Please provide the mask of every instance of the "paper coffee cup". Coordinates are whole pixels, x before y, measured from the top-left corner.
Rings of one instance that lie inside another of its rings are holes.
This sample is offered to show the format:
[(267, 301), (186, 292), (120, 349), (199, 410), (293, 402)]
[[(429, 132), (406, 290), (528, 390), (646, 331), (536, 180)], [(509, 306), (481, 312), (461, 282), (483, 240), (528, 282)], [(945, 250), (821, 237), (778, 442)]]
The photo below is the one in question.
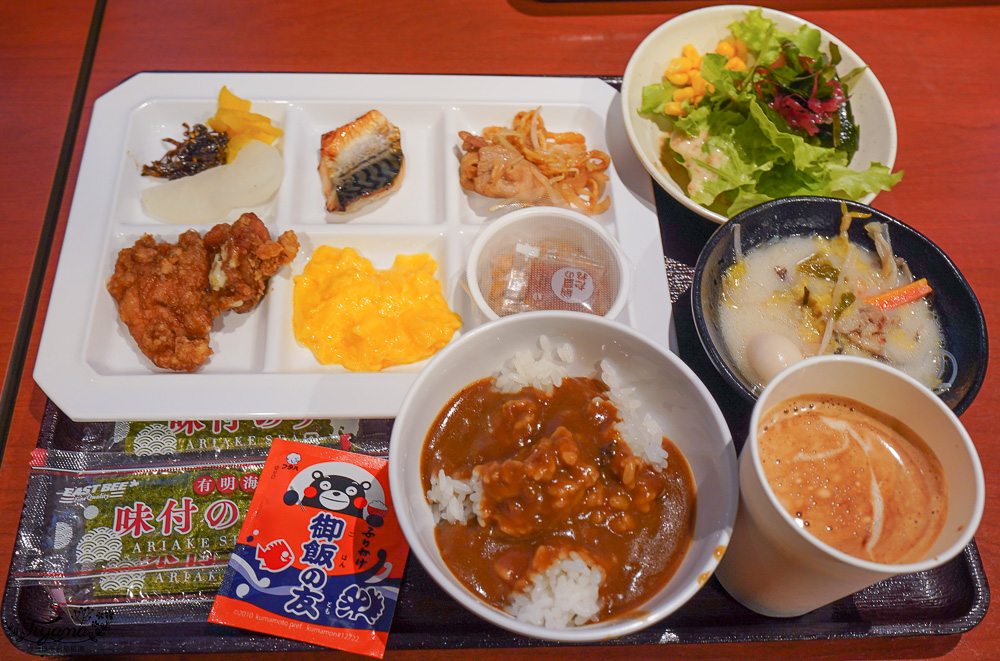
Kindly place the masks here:
[[(981, 520), (985, 496), (984, 477), (978, 454), (969, 436), (957, 417), (933, 392), (902, 372), (869, 359), (840, 356), (820, 356), (797, 363), (776, 376), (761, 394), (752, 413), (748, 437), (739, 458), (740, 482), (740, 501), (731, 543), (715, 574), (728, 593), (747, 608), (767, 616), (786, 617), (799, 616), (893, 576), (929, 570), (953, 559), (970, 543)], [(766, 478), (760, 458), (757, 433), (760, 419), (774, 406), (787, 399), (804, 394), (829, 394), (856, 400), (898, 419), (919, 435), (939, 460), (947, 482), (948, 508), (942, 531), (922, 560), (904, 564), (886, 564), (863, 560), (835, 549), (798, 526), (779, 501)]]

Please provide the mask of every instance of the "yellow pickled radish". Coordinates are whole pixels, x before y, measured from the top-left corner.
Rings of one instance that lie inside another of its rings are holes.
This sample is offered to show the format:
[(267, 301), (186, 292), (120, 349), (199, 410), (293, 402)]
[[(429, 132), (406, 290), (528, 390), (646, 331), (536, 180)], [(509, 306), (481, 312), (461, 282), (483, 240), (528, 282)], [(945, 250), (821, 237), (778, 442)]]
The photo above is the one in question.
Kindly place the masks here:
[(218, 101), (218, 108), (214, 116), (207, 121), (208, 126), (214, 130), (225, 133), (230, 141), (226, 151), (226, 163), (232, 163), (238, 153), (250, 140), (257, 140), (270, 145), (283, 134), (282, 129), (272, 125), (270, 118), (250, 111), (251, 102), (235, 95), (224, 86), (220, 91)]

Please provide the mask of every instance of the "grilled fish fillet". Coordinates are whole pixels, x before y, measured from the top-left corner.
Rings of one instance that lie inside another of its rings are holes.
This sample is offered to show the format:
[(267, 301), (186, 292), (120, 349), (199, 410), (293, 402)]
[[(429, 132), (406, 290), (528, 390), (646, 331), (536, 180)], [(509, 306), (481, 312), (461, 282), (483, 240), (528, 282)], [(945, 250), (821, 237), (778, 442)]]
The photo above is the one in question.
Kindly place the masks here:
[(319, 170), (328, 211), (338, 213), (351, 212), (394, 191), (402, 181), (404, 162), (399, 129), (388, 121), (378, 110), (372, 110), (350, 123), (322, 135)]

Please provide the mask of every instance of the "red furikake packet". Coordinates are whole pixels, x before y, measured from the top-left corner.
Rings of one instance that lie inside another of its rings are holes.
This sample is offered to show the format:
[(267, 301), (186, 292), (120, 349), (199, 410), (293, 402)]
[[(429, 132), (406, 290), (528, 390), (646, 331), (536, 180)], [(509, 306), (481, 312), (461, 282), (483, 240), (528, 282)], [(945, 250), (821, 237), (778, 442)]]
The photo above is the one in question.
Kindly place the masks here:
[(384, 652), (409, 548), (396, 519), (389, 492), (387, 463), (384, 459), (275, 438), (210, 614), (209, 621), (381, 658)]

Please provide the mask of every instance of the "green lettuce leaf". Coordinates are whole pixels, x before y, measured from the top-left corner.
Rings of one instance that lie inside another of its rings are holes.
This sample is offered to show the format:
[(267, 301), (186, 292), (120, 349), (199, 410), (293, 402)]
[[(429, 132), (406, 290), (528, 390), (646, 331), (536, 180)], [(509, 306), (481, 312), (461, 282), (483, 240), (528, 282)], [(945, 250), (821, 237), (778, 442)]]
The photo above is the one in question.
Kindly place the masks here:
[(651, 114), (660, 114), (664, 104), (672, 100), (673, 91), (677, 89), (673, 84), (667, 82), (644, 86), (642, 93), (642, 105), (639, 109), (639, 113), (644, 115)]
[(832, 196), (838, 196), (842, 193), (852, 199), (857, 199), (871, 193), (879, 191), (888, 191), (902, 179), (903, 171), (893, 173), (885, 166), (876, 162), (872, 162), (869, 168), (861, 172), (855, 171), (845, 166), (831, 166), (829, 193), (822, 193)]

